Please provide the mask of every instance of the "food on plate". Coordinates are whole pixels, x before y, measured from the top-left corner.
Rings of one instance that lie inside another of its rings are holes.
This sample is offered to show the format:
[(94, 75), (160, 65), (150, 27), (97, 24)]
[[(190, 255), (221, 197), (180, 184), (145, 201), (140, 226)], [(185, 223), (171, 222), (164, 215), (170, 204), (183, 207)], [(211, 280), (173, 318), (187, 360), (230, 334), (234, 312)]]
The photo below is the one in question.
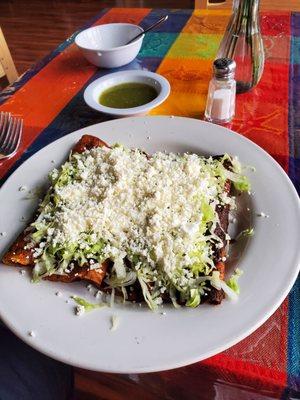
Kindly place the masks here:
[(82, 280), (91, 282), (105, 292), (123, 296), (124, 300), (139, 302), (145, 301), (152, 310), (165, 302), (170, 302), (176, 307), (183, 305), (193, 308), (204, 302), (219, 304), (225, 296), (234, 297), (237, 286), (236, 276), (228, 286), (225, 280), (225, 265), (229, 242), (228, 227), (229, 211), (237, 207), (233, 190), (249, 192), (250, 186), (248, 180), (241, 172), (241, 167), (237, 159), (228, 155), (205, 157), (194, 154), (180, 154), (157, 152), (150, 156), (140, 149), (129, 149), (119, 143), (111, 147), (96, 137), (84, 135), (74, 147), (68, 160), (59, 169), (55, 169), (49, 174), (50, 186), (33, 220), (3, 257), (4, 264), (33, 267), (33, 281), (44, 279), (63, 282), (70, 282)]

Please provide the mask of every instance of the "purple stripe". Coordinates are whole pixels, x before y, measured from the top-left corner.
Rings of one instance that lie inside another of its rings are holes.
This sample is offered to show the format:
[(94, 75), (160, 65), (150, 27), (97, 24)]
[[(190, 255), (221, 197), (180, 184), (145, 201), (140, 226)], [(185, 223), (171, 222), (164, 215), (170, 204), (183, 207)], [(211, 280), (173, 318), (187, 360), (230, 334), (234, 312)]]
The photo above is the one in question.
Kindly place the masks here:
[(298, 47), (300, 42), (300, 13), (292, 13), (291, 18), (291, 34), (290, 55), (289, 100), (289, 152), (290, 156), (289, 163), (289, 175), (299, 194), (300, 192), (300, 64), (297, 55), (299, 51)]
[(172, 10), (168, 9), (153, 9), (149, 15), (147, 16), (147, 20), (142, 22), (141, 25), (144, 29), (148, 27), (155, 22), (162, 16), (168, 14), (168, 20), (155, 29), (153, 32), (168, 33), (180, 33), (183, 28), (192, 14), (192, 10), (184, 9), (177, 9)]

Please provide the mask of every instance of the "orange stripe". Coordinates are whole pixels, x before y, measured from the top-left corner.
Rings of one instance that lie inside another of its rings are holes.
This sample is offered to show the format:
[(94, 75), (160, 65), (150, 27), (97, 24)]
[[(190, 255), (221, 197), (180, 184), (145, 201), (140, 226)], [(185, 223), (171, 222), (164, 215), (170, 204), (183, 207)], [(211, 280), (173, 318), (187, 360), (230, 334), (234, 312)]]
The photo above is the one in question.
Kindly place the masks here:
[(151, 10), (152, 9), (146, 8), (132, 8), (128, 9), (124, 8), (113, 8), (108, 12), (99, 20), (93, 25), (96, 25), (107, 23), (121, 22), (126, 23), (139, 24), (142, 20), (144, 18), (148, 15)]
[[(40, 72), (31, 79), (14, 95), (2, 105), (0, 107), (0, 111), (8, 111), (15, 115), (21, 116), (24, 120), (24, 131), (21, 145), (16, 155), (9, 160), (5, 161), (0, 167), (0, 178), (2, 178), (6, 172), (30, 145), (36, 138), (44, 128), (48, 126), (51, 122), (80, 90), (83, 86), (93, 75), (96, 71), (96, 67), (89, 64), (82, 56), (76, 45), (72, 44), (64, 51), (47, 64)], [(150, 9), (131, 9), (129, 14), (128, 10), (120, 9), (111, 9), (93, 25), (111, 22), (128, 22), (138, 24), (149, 13)]]

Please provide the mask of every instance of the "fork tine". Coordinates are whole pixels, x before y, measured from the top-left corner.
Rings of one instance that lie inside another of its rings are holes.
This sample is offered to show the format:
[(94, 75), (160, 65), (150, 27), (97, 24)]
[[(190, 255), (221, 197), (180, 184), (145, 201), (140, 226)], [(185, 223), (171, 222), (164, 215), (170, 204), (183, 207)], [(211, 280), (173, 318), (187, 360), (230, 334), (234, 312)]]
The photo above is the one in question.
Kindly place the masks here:
[(18, 118), (13, 118), (12, 124), (11, 124), (9, 132), (6, 137), (5, 142), (2, 148), (3, 148), (4, 152), (8, 154), (12, 152), (14, 150), (13, 147), (13, 143), (18, 132), (17, 128), (18, 126)]
[(0, 126), (3, 124), (4, 120), (7, 116), (9, 113), (7, 112), (0, 112)]
[(0, 148), (1, 146), (2, 150), (6, 152), (6, 148), (8, 144), (12, 133), (14, 129), (14, 126), (16, 122), (16, 120), (15, 118), (11, 118), (8, 123), (7, 129), (5, 133), (4, 137), (1, 143), (0, 144)]
[(11, 113), (9, 112), (0, 112), (0, 126), (3, 123), (5, 123), (3, 122), (11, 117)]
[(8, 121), (7, 118), (6, 118), (1, 128), (0, 137), (0, 147), (2, 147), (4, 143), (6, 138), (7, 138), (9, 127), (11, 123), (11, 121)]
[(18, 133), (18, 137), (16, 143), (16, 148), (17, 150), (20, 145), (21, 141), (21, 140), (23, 129), (23, 119), (21, 118), (18, 120), (20, 121)]
[(0, 146), (1, 146), (4, 140), (7, 133), (8, 128), (10, 120), (11, 120), (11, 114), (7, 112), (3, 112), (1, 113), (0, 128)]
[(4, 158), (12, 156), (17, 150), (19, 146), (21, 140), (23, 125), (23, 120), (20, 118), (12, 117), (10, 113), (3, 113), (6, 114), (2, 116), (0, 112), (0, 121), (2, 125), (0, 125), (0, 159), (4, 159)]
[(23, 121), (22, 120), (18, 118), (15, 125), (15, 128), (12, 134), (10, 144), (10, 148), (8, 151), (9, 153), (13, 153), (18, 147), (20, 142), (22, 129), (23, 125)]

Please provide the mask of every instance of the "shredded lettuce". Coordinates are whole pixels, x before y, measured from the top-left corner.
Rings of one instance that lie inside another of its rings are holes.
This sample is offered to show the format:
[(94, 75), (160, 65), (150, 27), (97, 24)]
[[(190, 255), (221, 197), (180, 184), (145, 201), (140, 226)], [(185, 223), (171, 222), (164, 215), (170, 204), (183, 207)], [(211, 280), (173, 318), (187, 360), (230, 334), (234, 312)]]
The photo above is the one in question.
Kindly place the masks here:
[(178, 304), (176, 297), (176, 292), (174, 287), (171, 287), (169, 291), (170, 298), (174, 307), (175, 308), (177, 309), (181, 307), (180, 304)]
[(237, 268), (234, 273), (227, 282), (226, 282), (229, 287), (237, 294), (241, 293), (240, 292), (240, 289), (238, 284), (238, 280), (239, 278), (243, 273), (244, 272)]
[(201, 207), (201, 211), (203, 215), (202, 218), (202, 222), (205, 223), (212, 222), (215, 218), (215, 212), (211, 205), (204, 201), (202, 201)]
[(237, 300), (238, 296), (237, 293), (228, 286), (225, 281), (221, 280), (221, 288), (225, 293), (230, 300)]
[(186, 306), (194, 308), (198, 306), (200, 303), (200, 295), (198, 289), (191, 289), (190, 292), (190, 299), (186, 302)]
[(242, 192), (249, 191), (251, 190), (251, 186), (249, 181), (247, 177), (243, 175), (240, 175), (239, 180), (233, 182), (235, 188), (238, 190)]
[(96, 304), (88, 302), (88, 301), (80, 297), (76, 296), (72, 296), (72, 299), (79, 305), (83, 307), (84, 307), (85, 312), (88, 312), (98, 308), (101, 308), (106, 306), (106, 304), (102, 303), (96, 303)]
[[(247, 177), (243, 175), (241, 165), (238, 160), (226, 154), (222, 157), (199, 158), (199, 165), (201, 176), (200, 182), (204, 189), (196, 192), (192, 208), (197, 212), (181, 226), (184, 233), (181, 240), (185, 243), (174, 250), (174, 259), (170, 257), (173, 264), (167, 272), (162, 261), (169, 246), (161, 249), (162, 257), (156, 254), (158, 249), (140, 248), (140, 244), (129, 249), (118, 247), (109, 236), (104, 241), (96, 231), (77, 232), (77, 242), (69, 242), (67, 237), (61, 235), (59, 215), (65, 206), (63, 194), (66, 185), (77, 185), (91, 173), (89, 169), (84, 169), (86, 158), (91, 156), (82, 154), (71, 154), (69, 160), (58, 169), (54, 169), (49, 176), (51, 186), (39, 208), (39, 216), (32, 225), (31, 237), (36, 255), (32, 280), (37, 281), (54, 273), (64, 274), (72, 262), (77, 266), (95, 265), (109, 259), (114, 263), (105, 278), (106, 283), (112, 291), (111, 299), (113, 303), (115, 287), (122, 291), (124, 300), (128, 299), (127, 287), (139, 283), (145, 301), (152, 310), (164, 301), (164, 292), (176, 308), (180, 307), (178, 299), (189, 307), (197, 307), (201, 301), (201, 295), (212, 286), (219, 290), (227, 284), (220, 279), (219, 272), (215, 270), (214, 254), (222, 240), (215, 232), (220, 223), (216, 207), (225, 204), (234, 207), (234, 200), (224, 190), (225, 181), (230, 180), (238, 191), (250, 191), (250, 184)], [(73, 300), (87, 311), (100, 306), (99, 304), (92, 304), (74, 295)], [(237, 291), (237, 275), (229, 278), (227, 292)], [(254, 232), (252, 227), (241, 232), (239, 236), (252, 236)], [(180, 230), (175, 223), (171, 238), (180, 235)], [(122, 149), (129, 154), (131, 150), (117, 144), (112, 149)], [(178, 162), (184, 161), (187, 155), (181, 155)], [(174, 162), (178, 156), (174, 155)], [(155, 269), (152, 262), (156, 263)]]
[(242, 231), (236, 236), (235, 240), (239, 240), (242, 237), (250, 237), (254, 235), (254, 228), (252, 227), (253, 228), (248, 228)]
[[(99, 241), (96, 243), (92, 243), (91, 236), (90, 234), (83, 234), (86, 242), (86, 245), (84, 249), (80, 248), (79, 243), (65, 243), (64, 246), (50, 244), (43, 249), (42, 256), (37, 259), (33, 272), (33, 281), (38, 281), (40, 277), (49, 275), (59, 269), (63, 272), (69, 266), (70, 262), (76, 262), (78, 266), (82, 266), (87, 263), (88, 263), (89, 259), (93, 259), (100, 263), (104, 261), (103, 254), (103, 249), (105, 245), (103, 241)], [(35, 224), (36, 228), (41, 228), (31, 235), (32, 239), (38, 243), (40, 242), (48, 228), (42, 225)]]
[[(251, 185), (248, 178), (244, 175), (241, 172), (242, 168), (240, 163), (236, 157), (231, 157), (226, 154), (223, 158), (221, 162), (217, 165), (217, 171), (224, 182), (227, 179), (232, 180), (233, 184), (236, 189), (237, 190), (242, 192), (251, 190)], [(228, 170), (228, 169), (224, 167), (223, 162), (227, 160), (229, 160), (232, 166), (232, 170)]]
[(137, 277), (141, 287), (143, 294), (143, 296), (146, 302), (151, 310), (155, 310), (157, 308), (157, 304), (154, 302), (151, 294), (147, 285), (147, 282), (145, 278), (139, 273), (138, 273)]
[(119, 317), (115, 315), (112, 315), (111, 318), (111, 325), (110, 329), (111, 331), (115, 331), (118, 328), (119, 324)]
[(50, 254), (46, 251), (44, 251), (40, 259), (37, 261), (33, 270), (32, 280), (33, 282), (37, 282), (39, 281), (41, 277), (49, 275), (55, 271), (55, 267), (56, 265), (54, 256)]
[(218, 290), (222, 289), (221, 288), (221, 285), (220, 272), (218, 271), (213, 271), (211, 277), (211, 285)]
[(66, 162), (66, 163), (62, 165), (60, 172), (57, 178), (55, 179), (54, 179), (52, 174), (52, 182), (54, 186), (54, 188), (58, 188), (64, 186), (65, 186), (71, 182), (73, 178), (75, 173), (75, 169), (73, 165), (69, 162)]

